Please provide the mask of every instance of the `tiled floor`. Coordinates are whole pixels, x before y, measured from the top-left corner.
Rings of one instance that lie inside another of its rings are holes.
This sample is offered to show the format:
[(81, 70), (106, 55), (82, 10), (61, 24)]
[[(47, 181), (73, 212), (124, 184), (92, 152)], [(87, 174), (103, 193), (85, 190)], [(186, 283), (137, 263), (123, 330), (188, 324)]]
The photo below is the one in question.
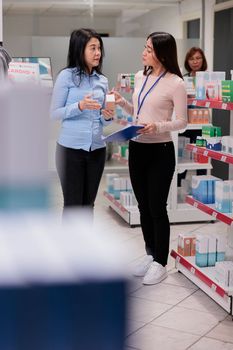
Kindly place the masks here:
[[(127, 316), (128, 326), (125, 350), (181, 350), (185, 349), (200, 350), (228, 350), (233, 349), (233, 323), (231, 317), (217, 304), (183, 275), (176, 271), (173, 258), (169, 257), (168, 269), (169, 273), (168, 278), (158, 285), (150, 286), (143, 286), (140, 278), (132, 278), (128, 294), (129, 311)], [(113, 210), (109, 208), (102, 195), (104, 184), (103, 179), (96, 202), (95, 213), (95, 222), (101, 222), (103, 228), (109, 229), (109, 234), (117, 234), (119, 242), (124, 250), (129, 252), (128, 266), (133, 266), (144, 254), (143, 242), (140, 227), (130, 228)], [(178, 234), (194, 231), (217, 232), (226, 232), (226, 226), (219, 222), (212, 224), (203, 223), (176, 225), (171, 225), (171, 237), (170, 248), (176, 248)], [(62, 203), (60, 187), (55, 176), (52, 181), (52, 205), (61, 212)]]

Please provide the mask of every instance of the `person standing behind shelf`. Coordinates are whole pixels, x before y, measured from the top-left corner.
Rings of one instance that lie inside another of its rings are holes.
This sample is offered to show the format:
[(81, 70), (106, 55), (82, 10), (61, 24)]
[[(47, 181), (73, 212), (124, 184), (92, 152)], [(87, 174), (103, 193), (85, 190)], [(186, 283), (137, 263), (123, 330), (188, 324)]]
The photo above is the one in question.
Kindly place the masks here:
[[(187, 72), (183, 77), (187, 76), (192, 77), (195, 79), (197, 70), (198, 71), (203, 71), (207, 70), (207, 62), (206, 58), (202, 49), (198, 47), (192, 47), (187, 51), (184, 63), (184, 66)], [(200, 130), (187, 130), (181, 134), (180, 135), (180, 136), (184, 136), (189, 138), (190, 139), (190, 143), (195, 143), (196, 141), (196, 137), (202, 135), (202, 131)], [(181, 180), (185, 178), (186, 176), (187, 171), (182, 172), (184, 173), (178, 174), (178, 185), (180, 188), (181, 184)], [(197, 170), (197, 175), (204, 175), (206, 174), (206, 170), (199, 169), (201, 170)], [(192, 108), (192, 106), (191, 106), (187, 108)]]
[[(132, 185), (138, 204), (140, 215), (140, 221), (145, 244), (146, 255), (135, 268), (134, 275), (143, 278), (143, 284), (149, 285), (158, 283), (167, 277), (166, 268), (169, 250), (170, 226), (167, 211), (167, 199), (175, 168), (175, 152), (171, 132), (183, 129), (187, 126), (187, 98), (185, 86), (177, 61), (177, 49), (175, 39), (171, 34), (163, 32), (154, 32), (148, 36), (142, 55), (144, 70), (138, 72), (135, 76), (135, 86), (131, 104), (115, 90), (115, 99), (117, 104), (134, 116), (136, 123), (144, 125), (138, 132), (138, 136), (129, 142), (129, 169)], [(173, 110), (175, 110), (175, 115), (173, 118)]]
[(72, 32), (70, 37), (67, 64), (67, 67), (60, 72), (57, 78), (53, 91), (51, 106), (51, 119), (61, 121), (61, 128), (56, 150), (56, 165), (62, 189), (64, 201), (64, 209), (75, 207), (84, 208), (93, 213), (93, 208), (99, 185), (104, 168), (105, 161), (106, 145), (102, 140), (103, 126), (108, 125), (112, 119), (114, 111), (104, 109), (105, 96), (108, 91), (108, 79), (101, 73), (104, 50), (102, 39), (99, 34), (92, 29), (85, 29), (81, 28)]

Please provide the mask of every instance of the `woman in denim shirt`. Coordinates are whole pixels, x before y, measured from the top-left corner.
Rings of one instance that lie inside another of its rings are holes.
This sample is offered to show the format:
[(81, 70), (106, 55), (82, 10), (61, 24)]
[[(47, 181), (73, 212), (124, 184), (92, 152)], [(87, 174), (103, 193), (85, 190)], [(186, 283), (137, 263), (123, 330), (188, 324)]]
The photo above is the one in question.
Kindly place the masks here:
[(61, 128), (57, 143), (56, 156), (56, 165), (62, 188), (64, 200), (64, 208), (77, 207), (93, 208), (99, 185), (104, 168), (105, 160), (106, 145), (102, 140), (103, 126), (108, 125), (112, 119), (114, 112), (103, 108), (105, 101), (105, 96), (108, 91), (108, 80), (101, 72), (104, 50), (102, 40), (98, 33), (91, 29), (81, 29), (73, 31), (70, 38), (67, 67), (60, 72), (58, 76), (54, 87), (51, 105), (51, 119), (61, 121)]

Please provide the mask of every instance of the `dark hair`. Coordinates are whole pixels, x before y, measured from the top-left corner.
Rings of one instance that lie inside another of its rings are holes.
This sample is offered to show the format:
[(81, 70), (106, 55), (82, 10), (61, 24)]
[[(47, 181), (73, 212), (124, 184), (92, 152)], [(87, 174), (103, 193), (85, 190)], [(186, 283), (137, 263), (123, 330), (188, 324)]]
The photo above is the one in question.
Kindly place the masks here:
[[(181, 72), (179, 68), (177, 56), (177, 51), (176, 42), (174, 38), (171, 34), (164, 32), (153, 32), (147, 37), (147, 41), (150, 38), (152, 42), (155, 53), (157, 58), (165, 68), (168, 72), (178, 75), (179, 77), (183, 79)], [(152, 68), (152, 67), (148, 66), (144, 66), (144, 74), (146, 75), (151, 72)]]
[(84, 52), (87, 44), (91, 38), (95, 38), (99, 40), (100, 44), (101, 53), (101, 57), (98, 65), (95, 69), (97, 73), (102, 74), (102, 64), (103, 60), (104, 52), (103, 42), (101, 37), (95, 30), (91, 29), (81, 28), (82, 29), (74, 30), (71, 34), (69, 44), (68, 55), (67, 60), (67, 64), (66, 68), (77, 68), (77, 72), (80, 78), (80, 83), (82, 74), (88, 71), (88, 68), (85, 61), (84, 56)]
[(186, 70), (190, 73), (193, 70), (190, 67), (188, 62), (191, 57), (197, 52), (202, 56), (202, 65), (200, 69), (200, 71), (204, 71), (207, 70), (207, 63), (205, 55), (202, 49), (198, 47), (192, 47), (191, 50), (190, 48), (186, 54), (184, 65)]

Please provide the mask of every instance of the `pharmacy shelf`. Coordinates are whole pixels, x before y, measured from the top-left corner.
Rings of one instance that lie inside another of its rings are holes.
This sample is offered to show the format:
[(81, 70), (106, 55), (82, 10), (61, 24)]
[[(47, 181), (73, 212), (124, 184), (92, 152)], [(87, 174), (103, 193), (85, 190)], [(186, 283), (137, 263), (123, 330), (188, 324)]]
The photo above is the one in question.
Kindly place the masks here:
[(115, 159), (121, 163), (121, 164), (128, 165), (128, 159), (122, 157), (120, 154), (114, 153), (113, 155), (112, 153), (112, 158)]
[(104, 191), (104, 196), (108, 203), (111, 208), (115, 211), (132, 227), (134, 227), (140, 225), (140, 218), (139, 211), (137, 206), (128, 207), (124, 207), (119, 201), (114, 198), (114, 196), (106, 191)]
[(216, 282), (214, 276), (215, 267), (209, 267), (201, 268), (195, 265), (195, 257), (184, 257), (178, 253), (174, 250), (172, 250), (171, 255), (176, 261), (176, 268), (200, 288), (213, 299), (230, 314), (232, 315), (232, 302), (233, 290), (232, 288), (228, 288)]
[(187, 203), (196, 208), (218, 220), (230, 226), (233, 226), (233, 220), (232, 213), (222, 213), (218, 211), (214, 208), (214, 204), (205, 204), (195, 199), (191, 196), (187, 196), (186, 199), (186, 203)]
[(216, 109), (229, 110), (233, 110), (233, 102), (214, 101), (206, 100), (198, 100), (194, 98), (189, 98), (188, 101), (188, 105), (192, 105), (193, 106), (211, 108)]
[(193, 144), (187, 144), (186, 147), (186, 149), (194, 153), (195, 153), (218, 160), (229, 164), (233, 164), (233, 155), (231, 155), (231, 154), (218, 151), (210, 150), (204, 147), (200, 147)]
[(186, 170), (191, 170), (204, 169), (211, 170), (212, 168), (212, 167), (211, 163), (200, 163), (192, 161), (188, 161), (184, 159), (180, 158), (178, 158), (178, 162), (177, 169), (178, 173), (182, 173), (183, 172)]
[(201, 130), (202, 128), (202, 126), (212, 126), (212, 124), (206, 124), (208, 123), (204, 124), (196, 124), (192, 123), (194, 124), (189, 123), (186, 127), (185, 130)]

